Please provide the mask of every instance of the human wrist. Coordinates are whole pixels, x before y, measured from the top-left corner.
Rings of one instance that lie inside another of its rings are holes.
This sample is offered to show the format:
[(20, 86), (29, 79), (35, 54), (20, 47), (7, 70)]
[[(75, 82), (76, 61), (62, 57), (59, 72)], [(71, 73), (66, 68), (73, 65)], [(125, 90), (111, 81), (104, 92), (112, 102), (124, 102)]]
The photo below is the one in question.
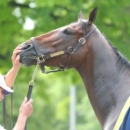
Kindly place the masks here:
[(17, 121), (13, 129), (14, 130), (23, 130), (25, 126), (27, 118), (27, 116), (25, 116), (25, 115), (20, 113), (18, 117)]
[(19, 70), (21, 66), (21, 64), (17, 65), (14, 65), (14, 63), (12, 69), (17, 70)]
[(19, 68), (12, 67), (8, 72), (5, 77), (5, 82), (8, 87), (12, 87), (13, 85), (19, 70)]
[(19, 69), (20, 69), (21, 65), (19, 66), (14, 66), (10, 69), (15, 73), (18, 73)]
[(22, 112), (19, 112), (19, 114), (18, 118), (23, 119), (21, 120), (25, 120), (29, 117), (27, 115)]
[(19, 124), (24, 124), (26, 121), (28, 117), (25, 115), (21, 113), (20, 113), (18, 117), (17, 123), (15, 124), (21, 125)]

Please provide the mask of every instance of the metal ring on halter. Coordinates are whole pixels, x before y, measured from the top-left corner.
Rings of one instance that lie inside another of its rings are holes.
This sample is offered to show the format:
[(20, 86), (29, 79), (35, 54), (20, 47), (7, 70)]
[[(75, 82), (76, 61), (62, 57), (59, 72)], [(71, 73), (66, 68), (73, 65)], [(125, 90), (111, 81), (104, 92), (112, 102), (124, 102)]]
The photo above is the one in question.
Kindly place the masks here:
[(41, 62), (45, 62), (44, 55), (41, 55), (37, 57), (37, 61), (39, 65)]
[(85, 39), (84, 38), (80, 38), (79, 41), (82, 45), (85, 43)]
[(74, 53), (73, 48), (74, 47), (70, 46), (68, 48), (68, 52), (69, 54), (73, 54)]

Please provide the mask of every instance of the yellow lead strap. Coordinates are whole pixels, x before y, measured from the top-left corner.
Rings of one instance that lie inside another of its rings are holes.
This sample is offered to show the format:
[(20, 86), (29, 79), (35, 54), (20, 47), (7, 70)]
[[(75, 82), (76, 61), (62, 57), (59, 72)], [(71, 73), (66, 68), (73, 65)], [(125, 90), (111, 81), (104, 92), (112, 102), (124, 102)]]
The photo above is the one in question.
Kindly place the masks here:
[(124, 109), (122, 109), (117, 121), (113, 130), (119, 130), (120, 127), (123, 122), (123, 121), (128, 109), (129, 109), (130, 105), (130, 96), (129, 96), (123, 108)]

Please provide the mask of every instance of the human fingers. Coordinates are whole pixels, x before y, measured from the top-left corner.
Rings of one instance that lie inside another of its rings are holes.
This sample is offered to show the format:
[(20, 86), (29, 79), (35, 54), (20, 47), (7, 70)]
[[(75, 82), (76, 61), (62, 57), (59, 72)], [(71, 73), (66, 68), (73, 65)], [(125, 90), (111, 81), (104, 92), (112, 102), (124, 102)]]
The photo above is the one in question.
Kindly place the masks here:
[(15, 50), (13, 53), (11, 60), (12, 59), (13, 62), (15, 60), (17, 56), (22, 50)]
[(20, 55), (17, 55), (16, 59), (14, 60), (14, 64), (16, 65), (20, 64), (18, 65), (22, 64), (20, 62)]
[(18, 44), (14, 50), (18, 48), (22, 48), (22, 45), (20, 43), (19, 46)]
[(22, 49), (22, 48), (21, 44), (17, 46), (14, 50), (21, 49)]
[(19, 61), (20, 59), (20, 55), (17, 55), (16, 60)]
[(22, 50), (22, 46), (20, 45), (19, 45), (12, 51), (14, 52), (18, 50)]
[(22, 50), (20, 49), (16, 49), (18, 50), (13, 51), (13, 55), (17, 56), (19, 52), (20, 53)]
[(27, 101), (27, 97), (25, 97), (22, 103), (23, 104), (25, 104)]
[(13, 55), (14, 53), (15, 55), (18, 50), (22, 50), (22, 47), (20, 43), (13, 51)]
[(33, 104), (32, 106), (33, 100), (34, 99), (29, 99), (31, 100), (27, 101), (26, 105), (27, 105), (29, 109), (33, 109)]
[(32, 104), (33, 103), (33, 99), (31, 99), (26, 103), (28, 104)]

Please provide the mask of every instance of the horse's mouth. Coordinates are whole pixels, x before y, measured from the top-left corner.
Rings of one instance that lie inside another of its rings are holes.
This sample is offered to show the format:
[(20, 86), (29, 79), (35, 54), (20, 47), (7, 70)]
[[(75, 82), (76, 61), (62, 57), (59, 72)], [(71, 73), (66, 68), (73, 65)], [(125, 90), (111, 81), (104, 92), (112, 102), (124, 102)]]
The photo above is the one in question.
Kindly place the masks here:
[(32, 65), (36, 65), (36, 63), (37, 63), (35, 59), (30, 56), (36, 57), (33, 55), (23, 55), (23, 53), (19, 53), (20, 57), (20, 62), (24, 65), (28, 67)]
[(36, 65), (36, 60), (29, 57), (30, 56), (25, 56), (21, 57), (20, 55), (20, 62), (24, 65), (28, 67), (32, 65)]
[(30, 56), (36, 57), (34, 56), (36, 56), (36, 53), (32, 45), (30, 44), (31, 45), (26, 45), (26, 44), (22, 46), (22, 52), (19, 53), (20, 57), (20, 61), (23, 65), (27, 66), (36, 65), (36, 60)]

